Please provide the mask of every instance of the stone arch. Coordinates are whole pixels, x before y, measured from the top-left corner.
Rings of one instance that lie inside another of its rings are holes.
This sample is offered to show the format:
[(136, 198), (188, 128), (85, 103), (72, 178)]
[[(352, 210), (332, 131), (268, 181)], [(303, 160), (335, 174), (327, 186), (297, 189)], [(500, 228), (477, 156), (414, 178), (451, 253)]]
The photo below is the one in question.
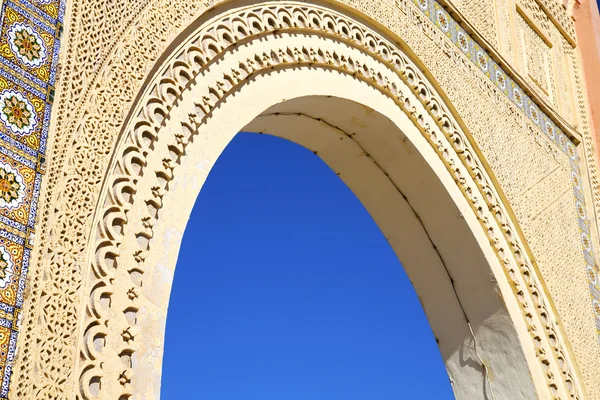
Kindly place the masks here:
[[(174, 268), (174, 258), (156, 260), (177, 242), (186, 220), (173, 225), (177, 213), (168, 206), (189, 211), (198, 192), (177, 192), (180, 164), (211, 163), (221, 150), (233, 134), (245, 126), (271, 134), (295, 134), (272, 120), (309, 117), (296, 100), (310, 95), (312, 104), (322, 104), (316, 99), (339, 98), (359, 102), (390, 120), (396, 112), (405, 120), (395, 124), (439, 177), (441, 165), (445, 168), (444, 188), (462, 194), (460, 209), (466, 221), (479, 223), (478, 231), (469, 225), (498, 285), (498, 293), (509, 306), (500, 313), (504, 321), (512, 321), (505, 332), (495, 320), (494, 325), (513, 346), (499, 350), (510, 353), (503, 361), (495, 360), (493, 351), (488, 354), (490, 363), (497, 363), (497, 384), (511, 398), (527, 398), (534, 390), (541, 398), (578, 396), (578, 386), (559, 330), (540, 283), (495, 185), (456, 117), (414, 62), (380, 33), (335, 10), (316, 5), (302, 4), (284, 7), (276, 2), (224, 10), (185, 37), (155, 70), (154, 77), (144, 89), (118, 142), (100, 196), (89, 243), (86, 306), (81, 322), (80, 359), (76, 366), (82, 398), (148, 398), (150, 386), (136, 372), (147, 367), (159, 368), (159, 352), (166, 309), (164, 298), (169, 286), (160, 287), (160, 271), (149, 270), (153, 265), (166, 273)], [(484, 397), (490, 385), (483, 382), (476, 393), (472, 384), (462, 387), (459, 378), (469, 369), (454, 359), (457, 392), (461, 398)], [(509, 371), (519, 359), (529, 373), (534, 387), (511, 385), (515, 378)], [(313, 129), (325, 132), (336, 129), (336, 116), (327, 114)], [(313, 135), (306, 146), (319, 152), (324, 135)], [(348, 161), (335, 164), (335, 155), (330, 161), (345, 175), (354, 167)], [(379, 167), (372, 180), (390, 179), (391, 172)], [(376, 119), (371, 124), (392, 132), (392, 126)], [(359, 192), (368, 186), (367, 180), (352, 189)], [(424, 143), (437, 160), (425, 156)], [(483, 345), (493, 349), (499, 343), (492, 340)], [(444, 338), (451, 333), (443, 329), (435, 332)], [(214, 143), (213, 132), (225, 132)], [(170, 219), (170, 232), (161, 223)], [(294, 124), (307, 130), (311, 123)], [(369, 157), (377, 166), (379, 155)], [(147, 342), (155, 345), (148, 354)], [(276, 90), (285, 87), (284, 96)], [(289, 95), (292, 101), (281, 103)], [(482, 375), (490, 375), (485, 366)]]
[[(203, 19), (186, 30), (156, 64), (136, 100), (118, 138), (111, 145), (98, 198), (94, 200), (95, 211), (90, 210), (89, 232), (82, 253), (82, 304), (76, 304), (78, 330), (75, 339), (78, 344), (72, 376), (79, 398), (141, 398), (139, 356), (147, 342), (160, 347), (159, 337), (146, 337), (165, 322), (156, 303), (165, 302), (145, 292), (156, 282), (154, 294), (165, 292), (154, 279), (161, 275), (148, 269), (166, 239), (176, 241), (177, 231), (165, 232), (161, 223), (176, 214), (167, 212), (177, 199), (191, 202), (197, 193), (176, 192), (183, 164), (210, 159), (201, 149), (208, 139), (206, 131), (235, 133), (244, 126), (267, 133), (293, 136), (291, 130), (278, 130), (276, 119), (308, 118), (301, 101), (310, 96), (312, 104), (332, 105), (338, 99), (364, 105), (359, 109), (380, 116), (369, 125), (387, 126), (394, 135), (406, 135), (408, 148), (413, 148), (426, 162), (463, 216), (454, 222), (468, 225), (473, 242), (479, 246), (480, 261), (485, 260), (502, 300), (498, 309), (509, 327), (499, 332), (512, 339), (509, 360), (523, 362), (531, 377), (530, 385), (509, 387), (510, 374), (500, 377), (498, 387), (521, 390), (522, 397), (533, 391), (541, 398), (580, 398), (584, 396), (564, 333), (506, 202), (468, 132), (436, 83), (422, 72), (417, 58), (381, 29), (364, 23), (355, 13), (322, 4), (269, 2), (249, 5), (234, 3), (210, 11)], [(217, 114), (251, 92), (257, 97), (273, 84), (260, 84), (284, 75), (287, 81), (295, 77), (314, 78), (322, 85), (300, 85), (289, 99), (278, 92), (260, 102), (246, 100), (244, 112), (237, 111), (215, 124)], [(325, 116), (314, 129), (325, 132), (339, 128), (330, 116)], [(318, 143), (304, 143), (294, 135), (293, 139), (318, 152)], [(491, 385), (480, 379), (482, 397)], [(163, 266), (165, 274), (175, 265), (172, 258)], [(89, 155), (77, 149), (74, 157), (84, 158)], [(323, 77), (340, 81), (332, 87)], [(93, 101), (110, 102), (114, 100), (98, 97)], [(493, 349), (492, 342), (485, 342), (483, 348)], [(483, 367), (480, 376), (491, 376)], [(223, 134), (221, 148), (229, 139)], [(178, 221), (180, 234), (185, 221)]]
[[(384, 96), (367, 89), (358, 81), (347, 82), (344, 77), (334, 78), (328, 71), (298, 70), (275, 76), (265, 76), (266, 82), (247, 83), (233, 99), (227, 100), (210, 117), (212, 123), (200, 128), (173, 171), (168, 190), (161, 196), (157, 219), (149, 223), (146, 205), (157, 189), (154, 170), (148, 171), (154, 183), (146, 185), (147, 196), (133, 202), (127, 213), (131, 220), (141, 222), (123, 236), (119, 258), (131, 253), (135, 262), (125, 266), (126, 273), (113, 279), (124, 289), (139, 289), (140, 297), (131, 302), (128, 312), (146, 302), (152, 303), (132, 325), (110, 321), (116, 332), (135, 332), (136, 337), (127, 346), (132, 358), (121, 364), (115, 354), (104, 362), (123, 368), (131, 366), (131, 386), (123, 389), (134, 398), (157, 398), (160, 385), (160, 362), (165, 320), (171, 282), (180, 242), (195, 200), (214, 161), (239, 129), (241, 120), (227, 118), (232, 113), (251, 118), (266, 105), (280, 100), (281, 94), (274, 90), (260, 97), (265, 88), (291, 81), (284, 92), (293, 98), (268, 108), (242, 129), (278, 135), (312, 150), (330, 165), (356, 194), (371, 213), (401, 260), (415, 287), (432, 325), (446, 363), (457, 398), (491, 398), (492, 391), (499, 398), (534, 398), (536, 392), (517, 331), (503, 302), (500, 287), (494, 283), (494, 272), (486, 265), (493, 263), (498, 270), (502, 269), (464, 199), (458, 206), (444, 188), (456, 186), (440, 161), (425, 160), (418, 146), (411, 143), (421, 135), (407, 116), (393, 103), (377, 103), (381, 111), (367, 107)], [(160, 176), (168, 149), (158, 157), (147, 164), (158, 166)], [(142, 235), (152, 239), (139, 248), (139, 239)], [(236, 111), (253, 99), (253, 106), (246, 106), (244, 112)], [(454, 196), (458, 201), (463, 195), (456, 189)], [(382, 116), (381, 112), (394, 118), (394, 122)], [(344, 93), (355, 101), (339, 97)], [(476, 238), (470, 226), (477, 226)], [(419, 144), (430, 147), (423, 139)], [(152, 214), (156, 203), (152, 200)], [(213, 133), (216, 125), (219, 133)]]

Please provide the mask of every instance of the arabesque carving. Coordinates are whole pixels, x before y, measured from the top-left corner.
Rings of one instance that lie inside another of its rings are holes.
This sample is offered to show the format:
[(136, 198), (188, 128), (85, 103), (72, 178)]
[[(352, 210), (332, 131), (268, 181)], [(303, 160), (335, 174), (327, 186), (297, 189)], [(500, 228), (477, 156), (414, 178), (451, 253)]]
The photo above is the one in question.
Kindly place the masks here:
[[(56, 155), (48, 171), (39, 236), (46, 242), (36, 250), (35, 262), (39, 267), (30, 280), (28, 297), (32, 300), (25, 311), (20, 343), (33, 343), (20, 349), (13, 391), (15, 398), (68, 398), (74, 390), (80, 399), (101, 398), (107, 388), (119, 384), (121, 400), (134, 396), (130, 384), (136, 370), (131, 364), (139, 331), (135, 326), (139, 288), (144, 278), (146, 253), (152, 244), (153, 226), (159, 217), (165, 191), (199, 125), (210, 119), (210, 112), (225, 97), (242, 87), (247, 80), (276, 68), (327, 68), (361, 80), (393, 98), (412, 118), (439, 153), (474, 208), (515, 289), (540, 366), (545, 371), (546, 389), (556, 398), (584, 398), (565, 335), (518, 231), (469, 139), (426, 78), (409, 58), (380, 34), (329, 8), (303, 3), (264, 4), (225, 15), (205, 25), (159, 72), (140, 97), (145, 102), (133, 113), (133, 123), (121, 132), (132, 104), (151, 67), (171, 39), (214, 2), (157, 0), (133, 3), (72, 2), (68, 52), (63, 55), (61, 100), (55, 125), (65, 136), (55, 135), (52, 149)], [(161, 159), (160, 166), (146, 164), (164, 124), (181, 93), (189, 89), (193, 81), (214, 65), (214, 60), (238, 42), (281, 31), (292, 31), (302, 35), (323, 35), (340, 42), (339, 51), (333, 53), (317, 48), (284, 47), (271, 49), (241, 63), (237, 70), (223, 72), (216, 80), (206, 83), (205, 96), (198, 100), (196, 112), (182, 123), (182, 135), (166, 138), (170, 154)], [(141, 221), (128, 221), (127, 211), (139, 194), (137, 184), (142, 174), (155, 182), (145, 200), (150, 214)], [(112, 24), (91, 37), (84, 34), (96, 15), (111, 15)], [(134, 253), (121, 253), (121, 245), (127, 232), (134, 234), (140, 246)], [(363, 51), (366, 60), (348, 58), (341, 43)], [(600, 191), (596, 171), (589, 166), (597, 208), (600, 200)], [(103, 361), (119, 358), (124, 367), (117, 371), (107, 368)], [(133, 260), (139, 268), (124, 271), (119, 268), (124, 259)], [(584, 136), (588, 163), (594, 152), (591, 142)], [(126, 278), (132, 282), (125, 290), (111, 281)], [(113, 163), (106, 182), (104, 174), (116, 147)], [(586, 104), (579, 89), (579, 106), (582, 111)], [(583, 115), (582, 132), (590, 134)], [(159, 16), (166, 19), (159, 24), (153, 22)], [(401, 90), (407, 84), (411, 93)], [(478, 186), (468, 185), (471, 178)], [(48, 340), (38, 343), (39, 336)], [(427, 114), (418, 112), (423, 106)]]
[(555, 92), (551, 90), (550, 77), (553, 77), (552, 68), (550, 61), (550, 48), (539, 35), (520, 14), (517, 13), (517, 19), (519, 31), (519, 40), (523, 55), (523, 63), (527, 76), (533, 81), (534, 87), (541, 89), (544, 96), (552, 103), (554, 103)]
[[(573, 20), (569, 15), (566, 8), (563, 3), (555, 0), (535, 0), (550, 17), (552, 21), (557, 27), (569, 42), (573, 45), (576, 43), (575, 28)], [(527, 1), (534, 1), (532, 0), (524, 0)]]
[(495, 13), (496, 7), (494, 0), (458, 0), (453, 2), (457, 7), (465, 16), (469, 22), (473, 23), (477, 29), (490, 44), (496, 48), (498, 47), (498, 33)]
[[(81, 356), (78, 369), (81, 398), (90, 399), (101, 395), (103, 388), (111, 385), (101, 381), (115, 377), (103, 367), (118, 354), (126, 354), (128, 359), (135, 353), (136, 317), (119, 319), (129, 324), (119, 324), (110, 331), (106, 328), (117, 310), (135, 314), (137, 296), (135, 292), (144, 279), (144, 255), (152, 244), (152, 227), (160, 215), (162, 199), (188, 143), (200, 125), (210, 119), (211, 112), (223, 98), (236, 91), (249, 79), (277, 68), (307, 67), (331, 69), (358, 78), (391, 96), (412, 118), (443, 159), (470, 201), (506, 269), (507, 275), (516, 288), (539, 360), (545, 370), (548, 390), (557, 398), (580, 398), (571, 363), (564, 348), (564, 338), (547, 305), (547, 299), (511, 221), (493, 185), (466, 137), (442, 101), (416, 66), (402, 53), (381, 36), (333, 11), (314, 6), (288, 4), (284, 7), (268, 4), (224, 16), (204, 28), (177, 53), (146, 91), (145, 102), (135, 115), (130, 130), (126, 131), (112, 173), (110, 190), (99, 213), (95, 249), (85, 287), (90, 289), (84, 320)], [(302, 30), (335, 37), (366, 53), (371, 61), (355, 60), (345, 55), (343, 45), (334, 53), (316, 48), (272, 48), (240, 63), (239, 68), (227, 72), (215, 81), (205, 82), (205, 92), (196, 105), (196, 112), (183, 122), (182, 135), (169, 138), (160, 137), (166, 119), (172, 118), (169, 111), (183, 92), (189, 89), (229, 47), (239, 42), (270, 33), (290, 31), (300, 34)], [(135, 233), (140, 246), (133, 254), (124, 254), (120, 250), (130, 223), (127, 218), (128, 210), (138, 193), (137, 183), (141, 178), (154, 180), (150, 196), (144, 200), (148, 207), (148, 216), (135, 224), (144, 228)], [(168, 141), (171, 157), (162, 159), (161, 168), (148, 170), (148, 160), (159, 137)], [(128, 385), (135, 371), (130, 367), (120, 372), (117, 380), (121, 383), (123, 399), (133, 395)], [(117, 293), (113, 282), (126, 273), (132, 281), (126, 293)], [(139, 267), (134, 270), (121, 271), (121, 259), (133, 257)], [(413, 103), (417, 98), (425, 108), (436, 125), (430, 125)], [(123, 343), (110, 346), (107, 337), (119, 334)], [(477, 182), (477, 187), (469, 186), (463, 174), (468, 174)], [(401, 83), (408, 85), (413, 93), (403, 93)], [(502, 246), (505, 239), (510, 247)]]

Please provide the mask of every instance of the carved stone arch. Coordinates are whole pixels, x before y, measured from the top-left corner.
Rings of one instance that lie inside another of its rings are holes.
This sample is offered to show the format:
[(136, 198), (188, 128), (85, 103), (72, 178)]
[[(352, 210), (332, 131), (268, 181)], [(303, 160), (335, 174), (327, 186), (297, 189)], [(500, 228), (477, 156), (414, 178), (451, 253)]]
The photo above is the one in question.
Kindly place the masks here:
[[(386, 152), (370, 140), (364, 127), (348, 130), (339, 113), (315, 117), (316, 104), (339, 110), (343, 105), (370, 120), (366, 127), (386, 127), (373, 138), (391, 143), (394, 138), (415, 154), (415, 165), (423, 165), (428, 184), (437, 182), (449, 210), (457, 211), (451, 221), (471, 238), (462, 244), (471, 247), (493, 281), (487, 286), (498, 297), (494, 303), (505, 326), (493, 325), (512, 347), (497, 350), (482, 332), (474, 329), (471, 345), (461, 347), (475, 363), (480, 385), (476, 391), (470, 379), (462, 387), (461, 376), (475, 376), (467, 363), (448, 366), (459, 398), (486, 398), (495, 387), (496, 398), (571, 398), (585, 398), (565, 333), (511, 212), (464, 124), (432, 78), (426, 77), (416, 56), (399, 45), (399, 40), (354, 11), (320, 3), (275, 1), (252, 4), (230, 2), (209, 12), (180, 35), (152, 69), (133, 104), (123, 110), (124, 123), (84, 112), (81, 118), (97, 119), (97, 126), (116, 126), (120, 131), (119, 137), (93, 139), (93, 132), (77, 132), (91, 142), (107, 140), (109, 152), (90, 163), (100, 170), (102, 184), (85, 213), (85, 243), (78, 250), (74, 270), (81, 268), (81, 301), (74, 306), (76, 327), (77, 354), (64, 356), (64, 365), (79, 399), (112, 398), (121, 399), (158, 397), (162, 337), (172, 270), (177, 252), (164, 253), (176, 247), (200, 185), (189, 171), (208, 173), (211, 164), (234, 133), (243, 128), (281, 135), (324, 154), (331, 140), (349, 143), (340, 153), (356, 151), (368, 159), (374, 183), (382, 180), (393, 186), (400, 205), (406, 203), (417, 223), (421, 217), (401, 186), (394, 187), (396, 171), (387, 166)], [(57, 378), (49, 372), (45, 385), (21, 389), (48, 397), (70, 390), (47, 384)], [(339, 169), (342, 178), (351, 181), (357, 172), (331, 154), (323, 159)], [(315, 132), (303, 137), (277, 120), (291, 120)], [(441, 249), (435, 262), (442, 266), (446, 247), (430, 239), (430, 250)], [(91, 93), (90, 102), (116, 102), (105, 93)], [(77, 146), (69, 157), (96, 158)], [(273, 85), (288, 82), (289, 93)], [(369, 200), (359, 194), (362, 183), (353, 188), (364, 203)], [(514, 372), (524, 372), (513, 386)], [(450, 352), (448, 359), (456, 361), (460, 354)], [(496, 367), (513, 365), (513, 371)], [(474, 344), (483, 346), (477, 353)]]
[[(147, 398), (158, 395), (159, 372), (151, 380), (146, 375), (160, 370), (160, 346), (170, 280), (161, 283), (156, 274), (171, 272), (177, 255), (164, 253), (166, 240), (176, 247), (186, 220), (178, 221), (174, 206), (189, 212), (200, 186), (188, 193), (181, 187), (185, 169), (199, 162), (210, 164), (231, 136), (245, 125), (267, 129), (268, 133), (285, 134), (269, 130), (269, 118), (310, 118), (292, 99), (309, 95), (314, 103), (330, 96), (360, 102), (360, 95), (379, 97), (366, 105), (392, 121), (394, 109), (407, 120), (397, 128), (414, 147), (416, 138), (407, 131), (419, 132), (422, 140), (445, 168), (446, 187), (451, 180), (463, 197), (459, 206), (466, 220), (477, 221), (481, 230), (473, 232), (485, 255), (487, 245), (497, 260), (488, 260), (499, 291), (507, 306), (502, 315), (512, 322), (504, 333), (514, 340), (514, 348), (506, 349), (513, 363), (525, 362), (532, 387), (509, 384), (515, 379), (493, 355), (480, 366), (481, 390), (473, 392), (473, 386), (461, 387), (460, 374), (453, 377), (460, 398), (486, 397), (495, 385), (506, 398), (529, 398), (534, 391), (541, 398), (579, 398), (580, 391), (564, 338), (537, 274), (495, 185), (471, 141), (436, 90), (412, 59), (381, 34), (337, 10), (313, 4), (274, 2), (227, 8), (177, 41), (178, 45), (160, 65), (138, 99), (116, 145), (98, 202), (87, 253), (89, 273), (84, 274), (85, 309), (80, 320), (79, 353), (76, 371), (81, 398)], [(254, 95), (253, 105), (223, 118), (222, 112), (250, 92)], [(287, 98), (269, 80), (285, 76), (292, 100), (278, 109), (276, 104)], [(491, 383), (487, 362), (496, 363), (496, 384)], [(329, 130), (341, 129), (323, 119), (319, 123), (329, 125)], [(393, 172), (379, 168), (381, 175), (389, 177)], [(302, 85), (294, 84), (295, 79), (303, 79)], [(324, 74), (334, 83), (327, 85)], [(431, 169), (434, 162), (425, 157)], [(311, 81), (321, 79), (318, 87)]]

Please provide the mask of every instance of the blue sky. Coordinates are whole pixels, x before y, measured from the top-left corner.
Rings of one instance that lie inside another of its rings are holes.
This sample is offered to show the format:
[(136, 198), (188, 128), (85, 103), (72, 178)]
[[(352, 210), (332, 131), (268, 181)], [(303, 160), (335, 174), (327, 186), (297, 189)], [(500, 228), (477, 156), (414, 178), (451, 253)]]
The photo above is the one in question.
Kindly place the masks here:
[(251, 400), (322, 400), (453, 399), (451, 388), (437, 345), (417, 297), (395, 254), (363, 206), (339, 178), (313, 153), (288, 141), (264, 135), (240, 132), (219, 158), (198, 198), (184, 237), (175, 276), (168, 314), (162, 385), (162, 399)]

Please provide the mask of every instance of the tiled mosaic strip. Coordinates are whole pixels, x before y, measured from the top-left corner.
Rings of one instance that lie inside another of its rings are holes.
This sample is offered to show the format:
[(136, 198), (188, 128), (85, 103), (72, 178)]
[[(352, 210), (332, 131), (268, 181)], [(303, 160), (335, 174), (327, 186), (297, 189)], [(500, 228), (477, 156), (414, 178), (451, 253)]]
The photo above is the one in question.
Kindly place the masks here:
[(595, 262), (591, 241), (590, 224), (587, 217), (578, 156), (575, 146), (572, 142), (533, 101), (504, 71), (488, 54), (449, 14), (436, 0), (409, 0), (443, 32), (456, 46), (463, 53), (475, 64), (482, 73), (489, 78), (502, 93), (536, 126), (563, 152), (569, 156), (571, 168), (573, 186), (576, 204), (576, 212), (578, 216), (583, 254), (587, 264), (586, 269), (590, 289), (598, 336), (600, 342), (600, 270)]
[(30, 253), (33, 243), (37, 206), (44, 169), (46, 146), (55, 86), (56, 72), (66, 0), (3, 0), (0, 11), (0, 262), (0, 378), (0, 399), (8, 399), (10, 380), (14, 359), (27, 272), (29, 268)]

